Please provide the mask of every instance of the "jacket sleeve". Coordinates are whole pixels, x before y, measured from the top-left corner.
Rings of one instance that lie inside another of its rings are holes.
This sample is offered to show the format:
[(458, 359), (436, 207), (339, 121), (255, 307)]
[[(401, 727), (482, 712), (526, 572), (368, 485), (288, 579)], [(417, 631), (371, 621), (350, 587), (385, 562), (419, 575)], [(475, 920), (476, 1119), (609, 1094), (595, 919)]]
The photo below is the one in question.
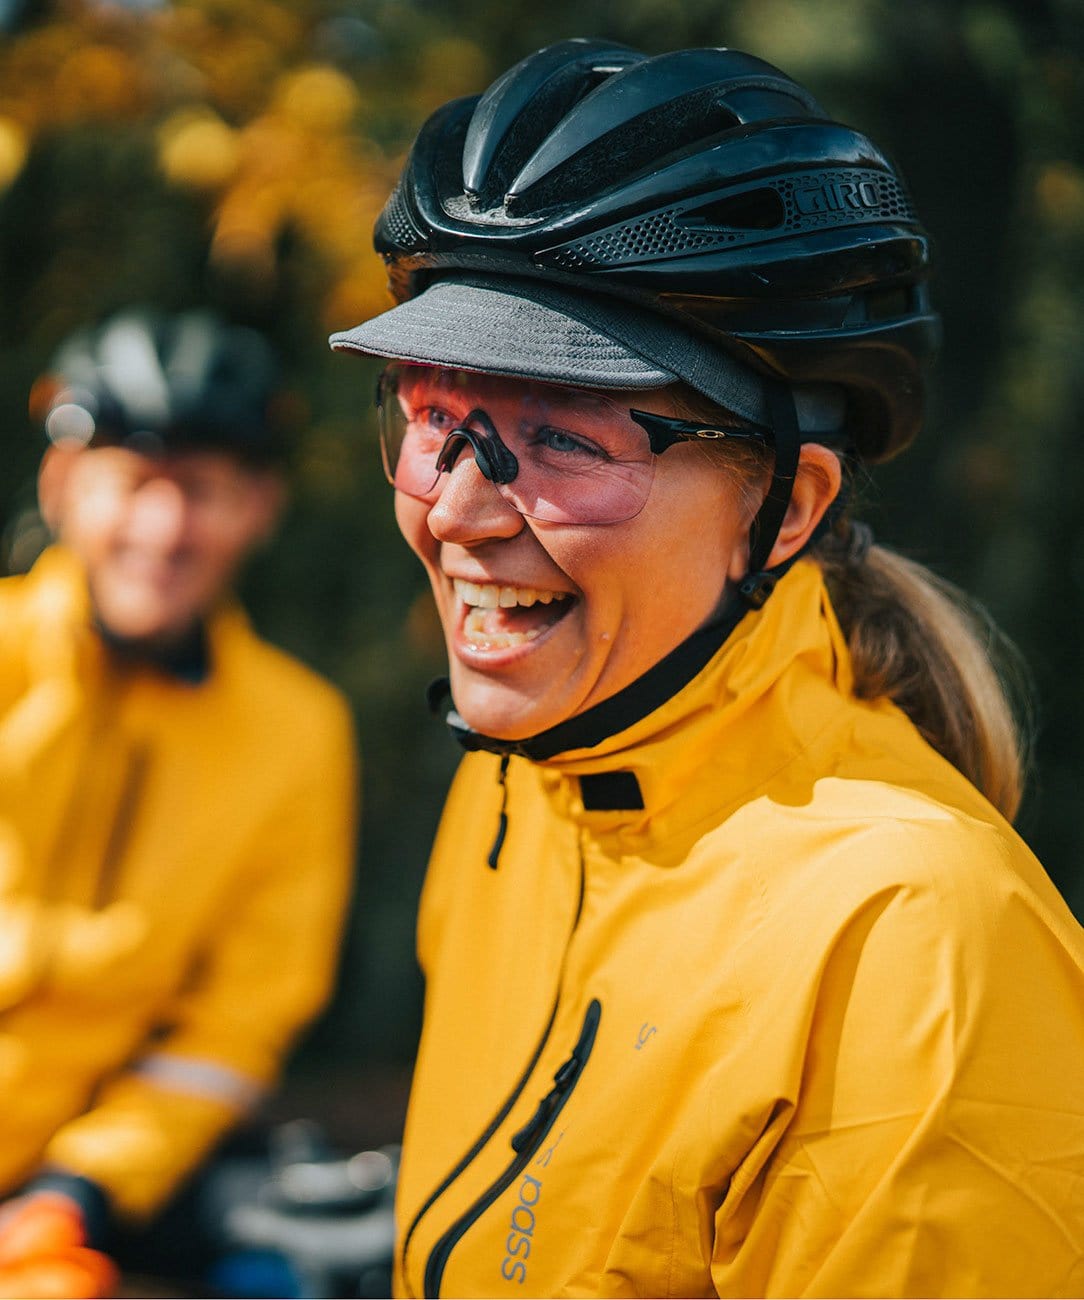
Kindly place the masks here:
[[(712, 1276), (719, 1295), (854, 1296), (1080, 1296), (1084, 1289), (1084, 982), (1074, 921), (1058, 899), (1012, 886), (1010, 872), (987, 872), (997, 837), (953, 832), (929, 837), (900, 828), (881, 852), (881, 880), (827, 942), (806, 1006), (793, 1088), (783, 1089), (761, 1139), (732, 1179), (714, 1221)], [(896, 854), (920, 864), (907, 884), (887, 883)], [(869, 856), (834, 864), (840, 882), (870, 871)]]
[(45, 1152), (46, 1165), (75, 1173), (102, 1185), (120, 1217), (137, 1220), (153, 1214), (228, 1128), (258, 1100), (272, 1080), (295, 1035), (325, 1002), (333, 977), (354, 858), (357, 777), (354, 741), (346, 709), (336, 696), (323, 729), (320, 752), (296, 755), (298, 779), (263, 826), (243, 873), (234, 880), (182, 991), (136, 1059), (102, 1085), (88, 1111), (59, 1129)]

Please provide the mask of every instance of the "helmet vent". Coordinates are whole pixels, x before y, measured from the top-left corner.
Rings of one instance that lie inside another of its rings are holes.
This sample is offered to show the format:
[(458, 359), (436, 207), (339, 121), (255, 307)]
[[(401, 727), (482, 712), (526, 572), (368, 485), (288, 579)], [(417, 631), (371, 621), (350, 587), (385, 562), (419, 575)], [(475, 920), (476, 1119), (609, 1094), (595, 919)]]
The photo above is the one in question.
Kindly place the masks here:
[(706, 250), (735, 242), (739, 236), (713, 231), (699, 232), (685, 229), (676, 222), (672, 212), (662, 212), (643, 220), (624, 224), (590, 238), (553, 250), (539, 258), (563, 269), (573, 270), (596, 266), (611, 265), (677, 255), (695, 250)]
[(676, 218), (677, 224), (688, 227), (716, 227), (745, 230), (770, 230), (780, 227), (786, 219), (786, 208), (776, 189), (766, 187), (730, 196), (695, 209), (690, 209)]
[(707, 144), (719, 135), (741, 125), (739, 118), (718, 100), (717, 89), (710, 86), (658, 106), (624, 122), (585, 144), (581, 149), (521, 191), (512, 190), (506, 197), (507, 210), (517, 215), (538, 211), (555, 204), (569, 204), (601, 193), (610, 185), (628, 184), (638, 176), (661, 168), (687, 148)]
[(540, 263), (571, 271), (632, 264), (804, 234), (809, 231), (860, 223), (911, 222), (916, 220), (902, 186), (884, 172), (867, 169), (840, 169), (829, 171), (801, 172), (773, 179), (772, 186), (751, 186), (696, 206), (676, 205), (638, 219), (611, 226), (583, 239), (538, 252), (536, 256)]
[[(515, 176), (562, 119), (584, 98), (614, 74), (608, 66), (597, 68), (574, 65), (551, 77), (530, 102), (529, 108), (519, 114), (509, 126), (494, 153), (485, 172), (482, 184), (475, 190), (469, 189), (465, 173), (464, 186), (474, 205), (484, 209), (499, 204)], [(472, 120), (471, 131), (476, 129)]]

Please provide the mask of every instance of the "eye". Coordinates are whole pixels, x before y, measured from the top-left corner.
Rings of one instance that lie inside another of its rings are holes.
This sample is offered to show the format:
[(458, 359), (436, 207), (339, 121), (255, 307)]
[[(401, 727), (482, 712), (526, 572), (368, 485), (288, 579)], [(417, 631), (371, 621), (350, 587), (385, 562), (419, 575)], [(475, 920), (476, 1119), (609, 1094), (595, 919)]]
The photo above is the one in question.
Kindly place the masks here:
[(446, 434), (456, 427), (458, 421), (448, 410), (435, 406), (425, 406), (418, 409), (411, 418), (411, 423), (438, 434)]
[(451, 411), (435, 405), (421, 405), (407, 412), (408, 423), (406, 434), (417, 450), (427, 452), (439, 450), (448, 434), (460, 423)]
[(558, 427), (546, 425), (537, 429), (532, 440), (534, 445), (559, 455), (576, 455), (599, 459), (609, 459), (608, 454), (598, 444), (583, 436)]

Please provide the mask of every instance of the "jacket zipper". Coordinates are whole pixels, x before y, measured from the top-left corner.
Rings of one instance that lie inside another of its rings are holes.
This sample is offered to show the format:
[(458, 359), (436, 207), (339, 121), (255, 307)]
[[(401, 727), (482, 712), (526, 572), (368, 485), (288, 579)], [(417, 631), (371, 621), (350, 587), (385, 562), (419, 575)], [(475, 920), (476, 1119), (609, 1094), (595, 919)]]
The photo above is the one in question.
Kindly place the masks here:
[[(407, 1285), (407, 1253), (414, 1233), (425, 1214), (454, 1181), (462, 1174), (484, 1148), (502, 1124), (526, 1086), (546, 1045), (558, 1011), (563, 973), (563, 961), (562, 971), (558, 981), (558, 990), (547, 1021), (539, 1040), (521, 1076), (487, 1127), (422, 1204), (414, 1216), (404, 1236), (400, 1254), (400, 1262), (404, 1284)], [(580, 867), (579, 892), (576, 909), (565, 950), (567, 956), (568, 946), (578, 926), (583, 906), (585, 885), (584, 868), (581, 856)]]
[(530, 1162), (572, 1094), (591, 1054), (601, 1014), (601, 1003), (594, 998), (588, 1005), (579, 1037), (571, 1054), (556, 1071), (552, 1088), (542, 1099), (530, 1120), (512, 1136), (510, 1143), (515, 1156), (502, 1173), (470, 1207), (439, 1239), (429, 1255), (424, 1274), (424, 1294), (427, 1299), (439, 1297), (443, 1274), (452, 1251), (468, 1230), (514, 1181)]
[[(103, 910), (114, 898), (119, 870), (132, 832), (136, 813), (147, 777), (150, 751), (146, 743), (134, 742), (126, 747), (120, 787), (116, 794), (106, 839), (88, 905), (93, 911)], [(59, 819), (59, 829), (49, 849), (42, 887), (43, 899), (58, 900), (67, 897), (65, 880), (71, 844), (77, 841), (87, 812), (88, 799), (94, 799), (96, 808), (101, 815), (100, 792), (88, 795), (84, 773), (97, 751), (97, 737), (106, 730), (107, 724), (99, 718), (93, 725), (87, 749), (88, 756), (82, 758), (76, 782)]]
[(146, 781), (149, 763), (149, 745), (137, 743), (132, 748), (102, 861), (93, 904), (95, 910), (102, 910), (113, 900), (124, 855), (132, 832), (139, 803)]
[(498, 777), (498, 783), (501, 790), (501, 804), (499, 812), (498, 827), (493, 844), (487, 858), (487, 865), (493, 870), (498, 869), (500, 853), (504, 843), (508, 827), (507, 804), (508, 797), (507, 784), (507, 774), (509, 763), (509, 755), (505, 754), (501, 760)]

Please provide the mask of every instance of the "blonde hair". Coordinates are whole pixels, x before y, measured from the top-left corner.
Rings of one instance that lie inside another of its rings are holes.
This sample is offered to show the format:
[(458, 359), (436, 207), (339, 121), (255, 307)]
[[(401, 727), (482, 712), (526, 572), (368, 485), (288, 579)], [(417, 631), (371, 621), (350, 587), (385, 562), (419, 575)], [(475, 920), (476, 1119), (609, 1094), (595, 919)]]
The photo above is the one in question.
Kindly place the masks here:
[[(1022, 657), (981, 605), (919, 563), (873, 542), (868, 528), (843, 514), (807, 553), (820, 567), (852, 657), (856, 697), (863, 699), (889, 698), (903, 710), (928, 742), (971, 781), (1008, 820), (1015, 818), (1022, 798), (1031, 739), (1030, 682)], [(722, 440), (699, 445), (722, 460), (738, 481), (752, 516), (761, 502), (771, 466), (771, 451), (762, 444)], [(695, 419), (711, 418), (704, 398), (683, 386), (668, 393), (679, 412)]]
[(1028, 676), (1019, 653), (979, 604), (920, 564), (883, 546), (870, 544), (864, 526), (843, 520), (811, 549), (810, 555), (820, 566), (852, 657), (856, 696), (865, 699), (888, 697), (901, 708), (928, 742), (971, 781), (1009, 821), (1015, 817), (1022, 798), (1030, 739)]

